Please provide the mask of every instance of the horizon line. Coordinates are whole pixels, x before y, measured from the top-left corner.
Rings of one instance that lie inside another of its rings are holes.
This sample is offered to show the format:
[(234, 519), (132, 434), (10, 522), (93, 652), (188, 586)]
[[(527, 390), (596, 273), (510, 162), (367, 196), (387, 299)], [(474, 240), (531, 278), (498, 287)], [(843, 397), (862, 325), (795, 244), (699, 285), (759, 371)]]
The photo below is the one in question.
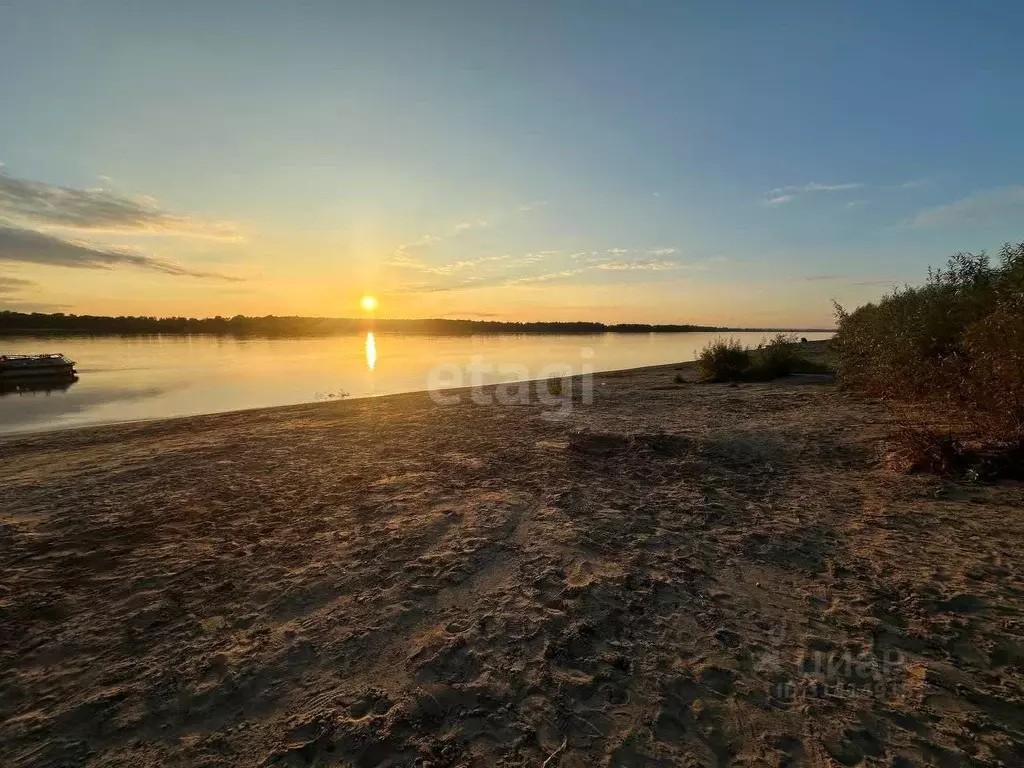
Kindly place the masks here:
[(101, 315), (58, 312), (44, 313), (0, 309), (0, 319), (13, 317), (57, 322), (49, 328), (5, 327), (0, 322), (0, 331), (67, 330), (65, 321), (73, 322), (78, 320), (110, 326), (122, 324), (149, 325), (197, 324), (223, 326), (223, 330), (247, 330), (240, 326), (280, 321), (340, 324), (355, 326), (362, 330), (372, 330), (375, 324), (418, 325), (456, 325), (483, 328), (549, 327), (554, 330), (585, 327), (613, 332), (617, 329), (656, 332), (835, 332), (835, 328), (791, 326), (769, 326), (765, 327), (704, 325), (697, 323), (651, 323), (629, 322), (610, 323), (590, 320), (511, 320), (433, 317), (422, 318), (339, 317), (291, 315), (248, 315), (193, 317), (178, 315), (157, 316), (139, 315)]

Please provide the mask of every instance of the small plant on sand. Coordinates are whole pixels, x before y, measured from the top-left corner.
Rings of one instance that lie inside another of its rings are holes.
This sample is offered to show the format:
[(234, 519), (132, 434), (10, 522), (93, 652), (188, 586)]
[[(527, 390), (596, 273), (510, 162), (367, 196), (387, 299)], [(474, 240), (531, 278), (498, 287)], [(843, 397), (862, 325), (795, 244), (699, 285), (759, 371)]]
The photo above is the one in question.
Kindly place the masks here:
[(743, 380), (746, 372), (750, 368), (752, 361), (751, 353), (735, 338), (715, 340), (704, 347), (698, 360), (698, 381), (705, 382), (733, 382)]
[(563, 390), (562, 381), (563, 380), (556, 378), (546, 380), (546, 388), (549, 395), (556, 397), (561, 396)]

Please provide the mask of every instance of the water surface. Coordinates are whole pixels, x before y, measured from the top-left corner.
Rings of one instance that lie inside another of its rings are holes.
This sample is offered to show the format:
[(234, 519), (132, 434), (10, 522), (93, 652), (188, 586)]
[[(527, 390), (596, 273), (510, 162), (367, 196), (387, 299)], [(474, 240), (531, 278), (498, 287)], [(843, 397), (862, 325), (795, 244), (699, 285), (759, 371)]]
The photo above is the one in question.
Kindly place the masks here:
[[(374, 334), (309, 338), (244, 338), (206, 335), (176, 336), (163, 335), (112, 337), (72, 336), (0, 336), (0, 354), (63, 353), (76, 361), (80, 379), (68, 388), (0, 394), (0, 433), (46, 429), (217, 412), (348, 397), (364, 397), (427, 389), (432, 382), (470, 385), (471, 366), (484, 383), (517, 380), (524, 370), (532, 378), (547, 378), (561, 368), (574, 373), (611, 370), (693, 360), (708, 341), (723, 334), (708, 333), (434, 336)], [(761, 333), (731, 333), (753, 347), (766, 336)], [(807, 339), (827, 338), (832, 334), (807, 332)]]

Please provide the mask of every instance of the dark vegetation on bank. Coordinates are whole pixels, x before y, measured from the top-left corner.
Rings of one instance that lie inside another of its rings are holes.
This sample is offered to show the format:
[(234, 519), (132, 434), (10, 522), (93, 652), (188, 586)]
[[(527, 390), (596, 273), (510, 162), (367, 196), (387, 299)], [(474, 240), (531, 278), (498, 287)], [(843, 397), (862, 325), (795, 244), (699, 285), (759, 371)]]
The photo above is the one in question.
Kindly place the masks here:
[(841, 384), (895, 404), (907, 414), (900, 448), (906, 468), (953, 472), (1019, 475), (1024, 471), (1024, 244), (1005, 244), (994, 263), (987, 254), (957, 253), (942, 270), (930, 271), (925, 285), (901, 288), (879, 300), (849, 312), (837, 305), (838, 331), (833, 342)]
[(655, 325), (647, 324), (607, 324), (595, 322), (512, 322), (453, 319), (428, 319), (406, 320), (397, 319), (290, 317), (273, 316), (255, 317), (244, 316), (203, 318), (126, 316), (114, 317), (57, 313), (26, 313), (0, 310), (0, 333), (59, 332), (97, 334), (224, 334), (293, 336), (342, 334), (372, 330), (382, 332), (434, 334), (441, 335), (496, 334), (518, 333), (525, 334), (583, 334), (613, 332), (697, 332), (761, 330), (680, 324)]
[(800, 353), (800, 344), (794, 336), (780, 332), (754, 349), (747, 348), (736, 339), (719, 339), (709, 344), (703, 349), (698, 361), (698, 381), (710, 383), (719, 382), (766, 381), (794, 374), (817, 374), (828, 373), (832, 370), (823, 363), (808, 359)]

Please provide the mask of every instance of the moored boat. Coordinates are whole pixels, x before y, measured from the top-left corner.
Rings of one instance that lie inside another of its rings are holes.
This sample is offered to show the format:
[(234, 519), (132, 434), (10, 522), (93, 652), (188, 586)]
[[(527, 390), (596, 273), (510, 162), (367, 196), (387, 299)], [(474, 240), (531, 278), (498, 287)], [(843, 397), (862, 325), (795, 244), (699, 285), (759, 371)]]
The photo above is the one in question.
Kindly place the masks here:
[(59, 354), (23, 355), (0, 355), (0, 379), (7, 381), (26, 378), (69, 378), (75, 375), (75, 362)]

